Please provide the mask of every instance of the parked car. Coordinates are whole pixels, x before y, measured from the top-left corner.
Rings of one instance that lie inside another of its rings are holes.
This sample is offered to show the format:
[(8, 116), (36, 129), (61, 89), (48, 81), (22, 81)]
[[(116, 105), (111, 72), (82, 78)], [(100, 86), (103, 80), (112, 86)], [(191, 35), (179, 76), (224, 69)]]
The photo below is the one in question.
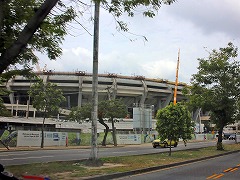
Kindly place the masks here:
[(229, 133), (223, 133), (223, 139), (226, 139), (224, 140), (229, 139), (229, 137), (233, 134)]
[[(166, 148), (166, 147), (170, 146), (170, 140), (166, 140), (162, 141), (159, 139), (157, 139), (153, 141), (152, 144), (153, 148), (156, 148), (158, 146)], [(177, 147), (178, 143), (179, 142), (175, 141), (172, 140), (171, 142), (171, 146)]]
[(235, 140), (236, 136), (235, 134), (231, 134), (228, 139), (231, 140)]

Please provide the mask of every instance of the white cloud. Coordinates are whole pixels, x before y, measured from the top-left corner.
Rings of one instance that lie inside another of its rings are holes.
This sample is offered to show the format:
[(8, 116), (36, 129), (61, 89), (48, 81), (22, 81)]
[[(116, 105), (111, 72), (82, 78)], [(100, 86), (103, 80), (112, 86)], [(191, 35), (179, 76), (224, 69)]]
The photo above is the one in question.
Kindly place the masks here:
[(171, 77), (172, 80), (176, 73), (176, 63), (167, 59), (163, 60), (150, 62), (146, 62), (146, 63), (141, 65), (143, 70), (144, 71), (146, 72), (144, 73), (149, 75), (149, 78), (158, 78), (167, 77)]
[[(123, 17), (124, 21), (129, 22), (129, 31), (134, 34), (117, 32), (115, 28), (115, 22), (109, 14), (100, 10), (100, 18), (99, 61), (99, 73), (113, 73), (125, 75), (141, 75), (150, 78), (160, 78), (175, 81), (176, 66), (179, 47), (181, 51), (180, 58), (179, 81), (184, 82), (189, 82), (191, 75), (197, 72), (198, 58), (203, 58), (208, 56), (208, 51), (226, 46), (228, 42), (232, 41), (235, 45), (239, 46), (240, 42), (240, 23), (239, 19), (240, 15), (240, 0), (200, 0), (182, 0), (170, 6), (163, 6), (155, 18), (145, 18), (141, 15), (131, 18)], [(63, 56), (55, 61), (49, 61), (45, 56), (41, 56), (41, 67), (48, 63), (48, 69), (52, 69), (56, 71), (72, 71), (79, 70), (92, 72), (92, 61), (93, 37), (81, 30), (82, 35), (75, 36), (67, 36), (63, 44)], [(143, 36), (147, 37), (148, 41), (145, 42)]]

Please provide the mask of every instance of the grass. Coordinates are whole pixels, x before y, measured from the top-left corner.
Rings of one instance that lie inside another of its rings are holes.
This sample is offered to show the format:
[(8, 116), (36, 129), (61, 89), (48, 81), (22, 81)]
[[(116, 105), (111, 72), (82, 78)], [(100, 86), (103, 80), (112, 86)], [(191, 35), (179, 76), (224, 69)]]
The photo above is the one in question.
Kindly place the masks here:
[(234, 144), (230, 145), (224, 145), (224, 151), (217, 151), (215, 147), (211, 147), (193, 150), (188, 150), (172, 152), (172, 156), (169, 156), (168, 153), (163, 153), (144, 155), (115, 157), (103, 158), (99, 159), (105, 164), (100, 167), (90, 167), (86, 166), (84, 161), (75, 161), (61, 162), (39, 163), (26, 165), (10, 166), (6, 167), (6, 171), (13, 173), (16, 177), (22, 177), (23, 174), (43, 176), (46, 177), (50, 177), (51, 180), (69, 180), (67, 179), (76, 180), (80, 178), (80, 177), (84, 177), (98, 175), (109, 174), (113, 173), (122, 172), (155, 166), (157, 166), (189, 160), (206, 157), (210, 156), (224, 153), (240, 149), (240, 144)]

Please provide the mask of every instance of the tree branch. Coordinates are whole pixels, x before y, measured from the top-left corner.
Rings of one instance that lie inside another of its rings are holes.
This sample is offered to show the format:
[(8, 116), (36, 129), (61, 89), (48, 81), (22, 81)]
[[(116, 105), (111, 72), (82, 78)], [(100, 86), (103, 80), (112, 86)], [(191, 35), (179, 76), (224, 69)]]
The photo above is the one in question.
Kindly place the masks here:
[(56, 4), (59, 0), (45, 0), (45, 1), (34, 15), (29, 21), (28, 23), (23, 30), (19, 35), (17, 40), (3, 53), (1, 54), (0, 59), (0, 73), (1, 75), (3, 71), (7, 69), (8, 66), (15, 63), (15, 60), (16, 58), (19, 54), (26, 46), (28, 42), (39, 27), (40, 25), (46, 17), (50, 12), (51, 10)]

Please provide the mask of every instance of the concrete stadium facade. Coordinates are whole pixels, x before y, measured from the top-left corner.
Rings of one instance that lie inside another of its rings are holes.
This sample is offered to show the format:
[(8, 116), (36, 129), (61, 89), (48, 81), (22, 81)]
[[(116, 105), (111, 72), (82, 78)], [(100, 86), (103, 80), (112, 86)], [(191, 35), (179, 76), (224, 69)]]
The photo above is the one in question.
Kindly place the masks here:
[[(121, 98), (130, 110), (134, 105), (140, 104), (148, 106), (149, 105), (153, 107), (155, 111), (168, 105), (173, 99), (175, 83), (167, 80), (146, 78), (142, 76), (125, 76), (114, 74), (98, 74), (98, 93), (99, 101), (104, 100), (116, 98)], [(62, 89), (63, 93), (67, 100), (62, 108), (67, 109), (77, 106), (81, 106), (86, 103), (91, 102), (92, 96), (92, 74), (83, 72), (82, 71), (76, 72), (55, 72), (50, 71), (46, 72), (41, 72), (35, 73), (45, 82), (49, 82), (57, 84), (60, 89)], [(25, 77), (21, 76), (16, 76), (8, 81), (5, 85), (8, 89), (13, 92), (8, 97), (4, 97), (5, 106), (7, 104), (12, 105), (17, 103), (20, 108), (20, 105), (27, 105), (27, 101), (29, 100), (28, 93), (27, 93), (30, 87), (36, 80), (30, 80)], [(181, 91), (186, 84), (182, 83), (178, 83), (177, 92), (177, 101), (187, 100), (185, 99), (187, 98), (183, 96)]]

